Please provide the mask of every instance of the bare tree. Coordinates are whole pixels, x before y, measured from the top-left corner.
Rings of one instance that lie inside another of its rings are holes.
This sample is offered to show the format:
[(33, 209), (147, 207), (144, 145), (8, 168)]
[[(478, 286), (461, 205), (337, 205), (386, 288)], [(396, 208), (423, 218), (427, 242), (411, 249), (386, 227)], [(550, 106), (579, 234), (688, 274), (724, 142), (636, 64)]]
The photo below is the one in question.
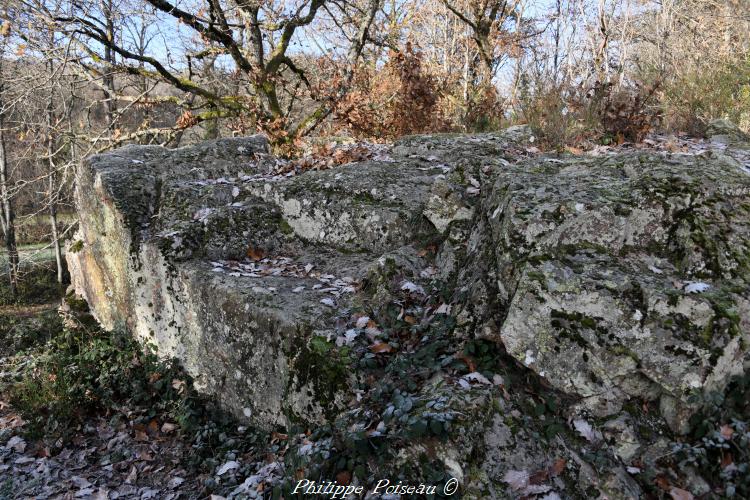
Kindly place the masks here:
[[(98, 67), (101, 74), (110, 75), (114, 72), (144, 77), (165, 83), (199, 100), (182, 101), (185, 111), (174, 128), (180, 129), (220, 117), (231, 117), (244, 114), (254, 116), (258, 127), (270, 135), (276, 144), (291, 144), (298, 138), (309, 133), (331, 114), (337, 101), (346, 93), (369, 38), (370, 30), (382, 0), (368, 0), (364, 2), (315, 0), (300, 2), (290, 11), (286, 3), (249, 0), (223, 3), (219, 0), (207, 0), (191, 9), (162, 0), (147, 0), (158, 12), (175, 23), (169, 28), (174, 33), (186, 28), (192, 30), (204, 46), (176, 68), (153, 56), (128, 48), (113, 35), (112, 24), (114, 4), (112, 0), (102, 0), (101, 19), (91, 10), (77, 8), (64, 15), (53, 12), (39, 2), (34, 6), (36, 13), (51, 22), (57, 23), (58, 27), (80, 46), (89, 59), (85, 64)], [(334, 19), (348, 46), (340, 62), (341, 70), (327, 93), (313, 90), (309, 70), (300, 64), (291, 48), (301, 33), (323, 18)], [(232, 62), (234, 71), (242, 75), (248, 92), (241, 95), (221, 95), (192, 75), (191, 61), (224, 55)], [(112, 82), (107, 75), (103, 86), (114, 94)], [(302, 83), (290, 86), (290, 80)], [(106, 101), (114, 104), (113, 95)]]
[(4, 235), (4, 241), (8, 262), (8, 274), (11, 291), (15, 297), (18, 292), (18, 255), (15, 230), (15, 217), (12, 196), (9, 184), (9, 160), (7, 154), (5, 120), (6, 110), (4, 96), (6, 88), (6, 74), (4, 70), (5, 53), (10, 35), (11, 26), (7, 22), (2, 25), (2, 33), (0, 33), (0, 198), (2, 213), (2, 227)]

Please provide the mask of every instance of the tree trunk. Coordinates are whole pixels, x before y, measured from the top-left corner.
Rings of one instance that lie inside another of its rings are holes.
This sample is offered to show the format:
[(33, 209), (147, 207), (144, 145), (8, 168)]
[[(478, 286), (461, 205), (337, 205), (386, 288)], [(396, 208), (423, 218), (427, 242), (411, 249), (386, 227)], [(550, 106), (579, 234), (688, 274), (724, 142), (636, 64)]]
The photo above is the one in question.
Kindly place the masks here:
[(8, 165), (5, 144), (4, 115), (2, 111), (3, 102), (2, 97), (3, 91), (2, 72), (0, 67), (0, 200), (2, 203), (2, 211), (4, 235), (4, 242), (8, 257), (8, 272), (10, 288), (13, 296), (16, 297), (18, 292), (18, 255), (15, 232), (15, 224), (13, 206), (9, 190)]
[[(46, 144), (48, 167), (48, 204), (50, 217), (51, 231), (51, 242), (53, 246), (56, 260), (57, 270), (57, 282), (61, 285), (63, 281), (62, 254), (57, 225), (57, 204), (58, 196), (57, 175), (55, 161), (53, 157), (54, 153), (54, 147), (53, 112), (54, 87), (52, 83), (52, 76), (54, 73), (54, 67), (51, 59), (47, 64), (51, 83), (48, 96), (46, 115)], [(52, 39), (50, 45), (54, 46), (54, 39)]]
[[(105, 97), (107, 125), (111, 133), (114, 129), (114, 125), (117, 108), (115, 98), (115, 87), (114, 76), (111, 69), (115, 63), (115, 55), (110, 46), (105, 46), (104, 51), (105, 60), (108, 68), (103, 78), (103, 83), (106, 90), (104, 91)], [(115, 34), (114, 13), (112, 0), (103, 0), (101, 4), (105, 19), (106, 27), (106, 36), (109, 42), (114, 44)]]
[(63, 282), (63, 274), (62, 253), (58, 230), (56, 201), (50, 200), (49, 210), (50, 214), (51, 233), (51, 237), (55, 255), (57, 271), (57, 281), (61, 286)]

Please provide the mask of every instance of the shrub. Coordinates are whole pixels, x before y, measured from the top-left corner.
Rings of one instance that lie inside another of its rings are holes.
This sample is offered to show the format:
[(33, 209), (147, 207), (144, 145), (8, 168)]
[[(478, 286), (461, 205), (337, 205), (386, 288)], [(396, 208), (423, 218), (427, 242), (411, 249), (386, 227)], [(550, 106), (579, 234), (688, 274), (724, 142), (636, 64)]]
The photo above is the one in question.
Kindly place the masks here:
[(62, 330), (62, 323), (57, 310), (47, 310), (39, 311), (35, 308), (31, 307), (26, 310), (15, 311), (11, 314), (0, 314), (0, 357), (10, 356), (20, 351), (28, 349), (35, 345), (44, 343), (58, 335)]
[(680, 131), (695, 135), (702, 135), (710, 121), (716, 118), (728, 118), (746, 132), (750, 132), (750, 59), (725, 62), (719, 61), (707, 67), (703, 67), (686, 70), (678, 70), (664, 85), (660, 96), (667, 129), (674, 131)]
[(556, 85), (544, 84), (540, 86), (532, 93), (523, 91), (520, 104), (522, 119), (526, 121), (540, 138), (545, 146), (559, 149), (569, 146), (585, 146), (589, 143), (607, 144), (639, 141), (660, 122), (660, 111), (655, 102), (655, 94), (659, 84), (644, 86), (637, 83), (619, 86), (612, 83), (604, 83), (597, 81), (590, 85), (565, 83)]
[(354, 88), (338, 106), (335, 119), (338, 124), (347, 128), (355, 137), (362, 138), (391, 139), (405, 135), (429, 131), (434, 132), (446, 128), (439, 114), (438, 100), (440, 96), (435, 79), (423, 70), (421, 55), (408, 43), (404, 50), (398, 52), (392, 51), (385, 65), (379, 71), (369, 67), (359, 68)]
[[(66, 438), (82, 419), (96, 411), (110, 413), (125, 404), (137, 407), (147, 407), (154, 411), (171, 411), (181, 400), (182, 387), (173, 387), (172, 380), (184, 377), (174, 365), (160, 361), (152, 351), (145, 349), (129, 335), (123, 332), (106, 332), (98, 328), (91, 317), (80, 311), (81, 306), (69, 296), (69, 304), (79, 311), (66, 320), (68, 327), (47, 333), (47, 340), (18, 357), (25, 359), (17, 380), (4, 389), (11, 403), (29, 423), (32, 434)], [(44, 341), (44, 336), (35, 336)]]
[(579, 108), (574, 104), (582, 101), (579, 88), (567, 85), (542, 84), (532, 91), (525, 86), (521, 93), (520, 106), (520, 120), (527, 122), (536, 135), (541, 139), (543, 146), (559, 149), (567, 145), (579, 144), (588, 137), (592, 126), (592, 117), (583, 115), (587, 108)]

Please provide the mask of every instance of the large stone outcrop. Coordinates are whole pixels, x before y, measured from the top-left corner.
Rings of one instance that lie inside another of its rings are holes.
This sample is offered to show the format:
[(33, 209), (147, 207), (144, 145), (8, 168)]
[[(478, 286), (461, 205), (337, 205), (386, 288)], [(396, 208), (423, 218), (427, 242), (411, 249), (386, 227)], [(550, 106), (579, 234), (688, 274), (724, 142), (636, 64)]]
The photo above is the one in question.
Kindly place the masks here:
[[(167, 356), (177, 357), (199, 385), (238, 416), (262, 427), (331, 422), (367, 401), (367, 388), (374, 384), (357, 368), (373, 365), (385, 355), (407, 355), (436, 341), (428, 335), (413, 341), (382, 331), (395, 303), (398, 324), (411, 328), (448, 316), (447, 338), (460, 349), (464, 344), (490, 341), (539, 377), (540, 383), (569, 401), (568, 418), (605, 419), (620, 438), (617, 459), (625, 463), (636, 453), (627, 444), (632, 428), (622, 408), (630, 401), (653, 402), (674, 431), (684, 431), (688, 416), (695, 410), (692, 394), (722, 389), (729, 377), (745, 371), (750, 333), (750, 155), (737, 140), (706, 143), (706, 150), (672, 154), (658, 149), (622, 150), (598, 156), (528, 154), (526, 130), (517, 128), (496, 135), (407, 137), (369, 160), (293, 175), (275, 175), (276, 163), (262, 138), (226, 139), (177, 150), (132, 146), (88, 159), (78, 171), (76, 198), (81, 226), (67, 256), (74, 284), (105, 328), (126, 327)], [(638, 489), (620, 468), (606, 478), (582, 480), (583, 460), (563, 444), (554, 451), (537, 449), (530, 429), (509, 431), (519, 403), (494, 404), (491, 390), (504, 384), (495, 380), (486, 398), (465, 403), (463, 415), (477, 415), (442, 456), (446, 468), (479, 491), (503, 480), (509, 470), (528, 468), (565, 450), (580, 467), (578, 480), (622, 496)], [(466, 379), (453, 375), (445, 363), (432, 369), (422, 385), (409, 388), (415, 402), (464, 387), (479, 391), (488, 381), (479, 367)], [(417, 405), (398, 391), (390, 413)], [(478, 454), (492, 458), (481, 465), (466, 463)], [(462, 477), (469, 466), (477, 477)], [(527, 457), (515, 453), (526, 445)]]

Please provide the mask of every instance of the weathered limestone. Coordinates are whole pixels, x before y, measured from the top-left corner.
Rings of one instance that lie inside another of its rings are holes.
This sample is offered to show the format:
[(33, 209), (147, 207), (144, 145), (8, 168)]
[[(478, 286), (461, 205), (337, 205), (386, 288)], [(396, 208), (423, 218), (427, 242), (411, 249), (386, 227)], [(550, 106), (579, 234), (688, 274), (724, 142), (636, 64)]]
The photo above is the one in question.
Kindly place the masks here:
[(583, 397), (582, 404), (601, 416), (614, 414), (628, 397), (664, 398), (663, 405), (686, 401), (693, 390), (720, 390), (730, 375), (740, 373), (750, 333), (748, 291), (750, 272), (750, 233), (749, 176), (736, 166), (716, 160), (710, 153), (699, 155), (674, 155), (667, 159), (640, 153), (573, 162), (539, 161), (532, 169), (525, 165), (508, 168), (497, 176), (485, 206), (496, 265), (500, 301), (508, 310), (496, 335), (512, 355), (565, 392)]
[[(708, 143), (705, 151), (674, 154), (652, 150), (621, 152), (601, 156), (531, 155), (524, 150), (529, 131), (519, 127), (498, 135), (409, 137), (395, 144), (386, 157), (288, 177), (272, 175), (274, 162), (262, 137), (222, 140), (173, 151), (154, 147), (129, 147), (89, 159), (79, 170), (76, 196), (81, 227), (67, 255), (74, 284), (105, 328), (125, 327), (183, 363), (203, 390), (214, 395), (239, 417), (268, 428), (293, 422), (328, 423), (357, 402), (364, 382), (347, 350), (331, 347), (350, 333), (352, 310), (381, 310), (401, 293), (414, 293), (430, 304), (429, 290), (441, 288), (451, 307), (453, 342), (484, 339), (500, 344), (509, 355), (573, 401), (569, 417), (607, 418), (603, 431), (617, 441), (615, 457), (627, 464), (642, 448), (623, 409), (629, 401), (654, 401), (673, 430), (681, 433), (695, 407), (690, 395), (722, 389), (729, 377), (745, 370), (750, 339), (750, 153), (737, 140)], [(493, 459), (473, 472), (496, 483), (508, 469), (556, 457), (528, 442), (526, 457), (510, 457), (525, 435), (510, 436), (507, 418), (488, 410), (494, 403), (489, 395), (464, 413), (482, 416), (443, 453), (448, 468), (478, 446)], [(621, 468), (589, 483), (603, 491), (638, 490)], [(414, 398), (446, 390), (459, 382), (437, 374)], [(481, 446), (474, 436), (485, 432)]]

